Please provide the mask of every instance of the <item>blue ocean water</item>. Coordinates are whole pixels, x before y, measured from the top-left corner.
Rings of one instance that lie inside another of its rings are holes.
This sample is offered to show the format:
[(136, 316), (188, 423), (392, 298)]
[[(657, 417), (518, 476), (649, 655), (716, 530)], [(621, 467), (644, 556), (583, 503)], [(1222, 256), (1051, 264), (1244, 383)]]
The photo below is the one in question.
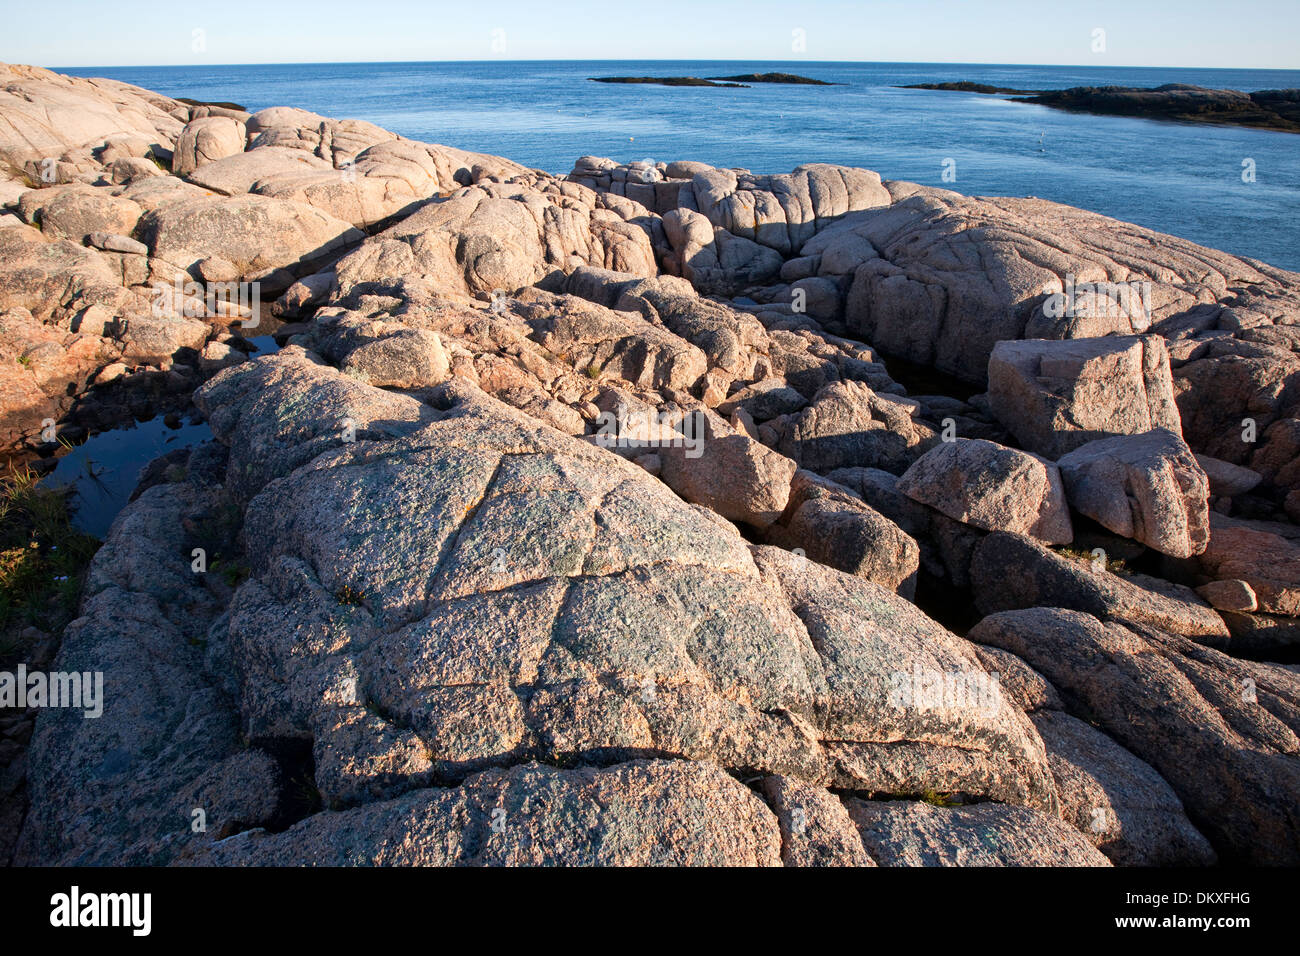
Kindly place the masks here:
[[(555, 173), (566, 173), (580, 154), (606, 155), (622, 161), (690, 159), (762, 172), (785, 172), (802, 162), (832, 162), (872, 168), (885, 177), (951, 188), (970, 195), (1031, 195), (1075, 205), (1287, 268), (1300, 271), (1300, 138), (1298, 134), (1067, 113), (990, 95), (897, 89), (906, 84), (967, 80), (1030, 90), (1095, 85), (1153, 86), (1173, 82), (1248, 90), (1300, 87), (1300, 71), (862, 63), (701, 61), (496, 61), (478, 62), (256, 65), (66, 69), (73, 74), (111, 77), (174, 96), (236, 102), (252, 110), (274, 105), (292, 105), (333, 117), (365, 119), (412, 138), (497, 154)], [(748, 89), (679, 88), (598, 84), (587, 77), (606, 75), (723, 75), (780, 70), (843, 84), (832, 87), (757, 85)], [(1255, 182), (1243, 182), (1244, 161), (1253, 160)], [(947, 159), (957, 175), (953, 183), (941, 180)]]

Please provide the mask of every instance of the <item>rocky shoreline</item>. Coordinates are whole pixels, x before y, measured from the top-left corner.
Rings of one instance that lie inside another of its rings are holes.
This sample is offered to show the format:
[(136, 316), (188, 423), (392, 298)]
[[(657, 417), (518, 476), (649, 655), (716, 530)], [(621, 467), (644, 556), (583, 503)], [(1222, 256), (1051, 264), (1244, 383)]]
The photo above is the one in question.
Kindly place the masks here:
[[(1300, 275), (1071, 207), (1034, 199), (967, 197), (846, 167), (810, 163), (787, 174), (581, 157), (567, 177), (283, 106), (256, 112), (188, 104), (119, 83), (0, 65), (0, 441), (10, 452), (47, 443), (83, 407), (110, 421), (136, 376), (158, 377), (204, 414), (214, 438), (151, 469), (86, 571), (79, 616), (63, 630), (50, 671), (103, 674), (103, 716), (32, 704), (0, 724), (0, 817), (14, 823), (0, 857), (20, 865), (532, 864), (797, 865), (1296, 865), (1300, 852)], [(282, 348), (253, 355), (265, 316)]]

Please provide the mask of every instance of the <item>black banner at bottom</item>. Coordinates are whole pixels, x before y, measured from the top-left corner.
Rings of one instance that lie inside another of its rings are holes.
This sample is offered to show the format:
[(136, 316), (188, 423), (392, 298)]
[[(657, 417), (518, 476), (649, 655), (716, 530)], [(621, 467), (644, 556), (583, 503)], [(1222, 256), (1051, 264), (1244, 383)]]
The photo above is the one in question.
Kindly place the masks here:
[(1227, 945), (1258, 929), (1277, 934), (1287, 927), (1283, 909), (1294, 910), (1295, 870), (871, 869), (853, 870), (547, 870), (161, 869), (13, 869), (0, 872), (0, 906), (7, 914), (6, 941), (18, 942), (27, 937), (78, 937), (78, 942), (196, 941), (215, 944), (256, 940), (271, 926), (297, 944), (375, 941), (378, 934), (476, 932), (562, 935), (576, 927), (632, 929), (648, 943), (682, 919), (690, 920), (692, 936), (713, 926), (734, 939), (760, 914), (782, 921), (815, 919), (818, 934), (888, 929), (929, 945), (1042, 931), (1047, 939), (1183, 939), (1194, 933)]

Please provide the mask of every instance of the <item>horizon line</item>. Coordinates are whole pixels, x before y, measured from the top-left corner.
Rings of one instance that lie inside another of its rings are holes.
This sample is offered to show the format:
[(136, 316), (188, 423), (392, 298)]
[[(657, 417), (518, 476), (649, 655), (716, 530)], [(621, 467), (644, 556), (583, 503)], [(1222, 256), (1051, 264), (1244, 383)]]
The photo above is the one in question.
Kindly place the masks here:
[[(189, 68), (219, 68), (228, 67), (408, 65), (449, 64), (523, 63), (752, 63), (826, 65), (894, 65), (1051, 68), (1070, 69), (1099, 69), (1195, 70), (1205, 72), (1300, 72), (1300, 67), (1222, 67), (1150, 64), (1044, 63), (1020, 63), (985, 61), (854, 60), (758, 59), (726, 57), (714, 58), (604, 58), (539, 57), (514, 59), (500, 58), (474, 58), (421, 60), (347, 60), (333, 61), (301, 60), (213, 63), (192, 62), (109, 64), (70, 64), (42, 67), (57, 72), (61, 70)], [(39, 65), (7, 61), (12, 65)]]

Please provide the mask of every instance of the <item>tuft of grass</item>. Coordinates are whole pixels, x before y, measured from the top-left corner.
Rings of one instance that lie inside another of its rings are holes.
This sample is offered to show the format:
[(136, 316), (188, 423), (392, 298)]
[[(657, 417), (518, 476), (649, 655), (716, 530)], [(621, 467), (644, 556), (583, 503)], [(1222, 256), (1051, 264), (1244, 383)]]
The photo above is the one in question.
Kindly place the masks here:
[(60, 630), (75, 616), (86, 570), (100, 543), (96, 538), (73, 528), (66, 491), (43, 487), (36, 473), (28, 467), (14, 468), (0, 478), (0, 665), (30, 652), (20, 635), (29, 626), (50, 633)]
[(24, 167), (19, 166), (4, 158), (0, 158), (0, 171), (4, 172), (8, 178), (21, 182), (25, 188), (32, 189), (39, 188), (41, 184), (34, 180)]
[(594, 362), (593, 364), (588, 365), (584, 372), (589, 379), (596, 379), (600, 376), (601, 370)]
[(928, 787), (921, 795), (921, 801), (940, 807), (950, 807), (959, 805), (957, 801), (953, 800), (948, 794), (942, 793)]
[(30, 356), (26, 355), (21, 355), (17, 357), (17, 362), (25, 367), (30, 366), (31, 361)]
[(208, 572), (219, 574), (225, 582), (227, 586), (233, 589), (238, 587), (251, 576), (251, 568), (245, 562), (218, 555), (208, 564)]
[[(1059, 546), (1053, 549), (1057, 554), (1073, 562), (1084, 565), (1090, 570), (1094, 564), (1094, 555), (1090, 552), (1067, 546)], [(1113, 574), (1125, 576), (1131, 575), (1132, 571), (1128, 568), (1123, 559), (1106, 557), (1105, 569)]]
[(352, 588), (351, 585), (344, 585), (336, 591), (335, 595), (336, 599), (340, 605), (355, 606), (359, 606), (363, 605), (365, 598), (364, 593), (357, 589)]

